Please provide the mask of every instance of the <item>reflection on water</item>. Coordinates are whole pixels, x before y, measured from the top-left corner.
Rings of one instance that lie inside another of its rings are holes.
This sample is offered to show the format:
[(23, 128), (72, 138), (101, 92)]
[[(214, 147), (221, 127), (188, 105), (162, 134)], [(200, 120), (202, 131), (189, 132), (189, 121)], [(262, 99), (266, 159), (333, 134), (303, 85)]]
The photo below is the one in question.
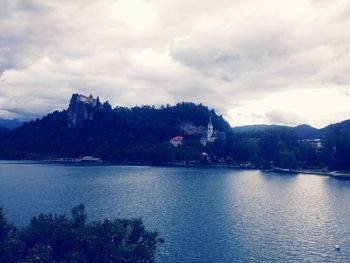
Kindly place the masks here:
[[(120, 166), (79, 166), (69, 165), (27, 164), (12, 162), (0, 162), (0, 205), (4, 207), (7, 217), (17, 225), (25, 225), (31, 217), (41, 212), (51, 212), (68, 213), (71, 207), (79, 203), (85, 204), (91, 220), (116, 217), (142, 217), (148, 228), (159, 230), (166, 241), (159, 250), (158, 262), (350, 262), (350, 235), (349, 231), (350, 213), (348, 202), (350, 198), (350, 181), (318, 176), (306, 175), (267, 174), (257, 171), (240, 171), (225, 169), (132, 167)], [(339, 244), (342, 249), (338, 252), (334, 250), (334, 244)]]

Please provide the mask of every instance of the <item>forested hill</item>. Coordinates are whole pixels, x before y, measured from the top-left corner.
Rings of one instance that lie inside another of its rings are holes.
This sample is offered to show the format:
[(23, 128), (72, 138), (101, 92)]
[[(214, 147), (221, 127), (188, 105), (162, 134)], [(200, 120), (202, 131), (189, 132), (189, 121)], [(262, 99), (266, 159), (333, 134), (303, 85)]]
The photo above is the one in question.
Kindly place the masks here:
[(190, 103), (180, 103), (173, 106), (168, 105), (157, 108), (152, 106), (139, 106), (130, 108), (122, 107), (112, 108), (108, 102), (100, 103), (99, 98), (86, 97), (78, 94), (73, 94), (68, 109), (63, 111), (55, 111), (40, 119), (26, 123), (20, 128), (10, 131), (2, 132), (0, 146), (0, 157), (5, 159), (75, 157), (90, 155), (100, 157), (105, 160), (120, 161), (153, 161), (157, 159), (172, 160), (174, 156), (169, 140), (175, 136), (183, 136), (185, 145), (194, 149), (186, 148), (193, 155), (200, 155), (199, 138), (204, 135), (199, 132), (205, 130), (211, 117), (215, 131), (230, 133), (230, 126), (222, 117), (217, 115), (214, 110), (209, 110), (205, 105)]
[(237, 126), (232, 128), (232, 132), (233, 131), (237, 133), (248, 133), (252, 134), (257, 133), (264, 132), (268, 130), (273, 130), (288, 129), (295, 133), (297, 135), (298, 139), (308, 139), (319, 138), (323, 135), (322, 131), (324, 130), (320, 129), (317, 129), (309, 125), (305, 124), (299, 125), (294, 127), (279, 125), (267, 125), (261, 124), (263, 125), (253, 125)]
[(308, 139), (325, 138), (332, 133), (342, 130), (346, 132), (350, 132), (350, 120), (345, 120), (338, 123), (328, 125), (328, 126), (318, 129), (306, 124), (299, 125), (294, 127), (279, 125), (267, 125), (263, 124), (259, 125), (251, 125), (237, 126), (232, 128), (232, 132), (243, 134), (249, 134), (249, 136), (256, 136), (267, 131), (272, 130), (289, 130), (294, 133), (295, 133), (298, 139)]
[(22, 124), (22, 122), (16, 119), (8, 120), (10, 119), (0, 119), (0, 129), (14, 129), (20, 127)]
[(151, 164), (177, 163), (206, 164), (222, 163), (261, 168), (269, 168), (274, 166), (286, 168), (350, 169), (350, 121), (346, 121), (320, 129), (316, 129), (306, 125), (297, 126), (293, 128), (276, 126), (249, 127), (242, 130), (232, 129), (226, 121), (212, 110), (201, 104), (187, 103), (180, 103), (173, 106), (168, 105), (157, 108), (152, 106), (124, 107), (113, 107), (107, 102), (101, 103), (99, 98), (89, 97), (78, 94), (73, 94), (67, 110), (53, 112), (42, 118), (26, 123), (14, 130), (0, 129), (0, 159), (41, 159), (72, 158), (86, 156), (98, 157), (107, 162)]

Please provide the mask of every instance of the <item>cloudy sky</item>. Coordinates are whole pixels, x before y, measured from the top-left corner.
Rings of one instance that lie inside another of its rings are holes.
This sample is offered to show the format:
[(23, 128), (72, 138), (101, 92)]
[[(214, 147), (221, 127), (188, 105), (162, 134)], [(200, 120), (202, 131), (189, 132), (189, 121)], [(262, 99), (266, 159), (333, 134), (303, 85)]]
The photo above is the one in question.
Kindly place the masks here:
[(50, 111), (67, 107), (71, 94), (75, 92), (98, 95), (104, 100), (108, 99), (114, 105), (129, 106), (147, 104), (157, 105), (187, 101), (204, 103), (226, 117), (232, 126), (259, 123), (271, 123), (293, 125), (308, 123), (318, 128), (350, 117), (350, 0), (178, 0), (174, 1), (156, 0), (0, 0), (0, 118), (18, 118), (25, 119), (43, 115)]

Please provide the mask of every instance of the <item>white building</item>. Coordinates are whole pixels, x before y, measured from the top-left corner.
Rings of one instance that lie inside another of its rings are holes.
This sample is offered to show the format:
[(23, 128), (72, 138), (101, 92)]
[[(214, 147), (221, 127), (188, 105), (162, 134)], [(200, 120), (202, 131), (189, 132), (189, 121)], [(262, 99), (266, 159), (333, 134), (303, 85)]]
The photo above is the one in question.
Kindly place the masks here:
[(210, 115), (209, 120), (207, 127), (206, 138), (204, 135), (200, 140), (201, 144), (205, 146), (209, 142), (211, 143), (215, 141), (216, 139), (216, 137), (214, 137), (214, 130), (211, 117)]
[(214, 131), (211, 117), (210, 116), (209, 121), (207, 128), (207, 141), (209, 142), (213, 142), (215, 141), (215, 137), (213, 137)]
[(299, 140), (299, 142), (301, 142), (305, 144), (309, 145), (315, 149), (317, 150), (323, 147), (323, 145), (321, 139), (302, 139), (304, 140)]
[(80, 101), (84, 103), (89, 104), (95, 107), (97, 104), (98, 99), (97, 98), (95, 99), (92, 95), (91, 93), (89, 97), (87, 97), (81, 94), (79, 94), (78, 99)]

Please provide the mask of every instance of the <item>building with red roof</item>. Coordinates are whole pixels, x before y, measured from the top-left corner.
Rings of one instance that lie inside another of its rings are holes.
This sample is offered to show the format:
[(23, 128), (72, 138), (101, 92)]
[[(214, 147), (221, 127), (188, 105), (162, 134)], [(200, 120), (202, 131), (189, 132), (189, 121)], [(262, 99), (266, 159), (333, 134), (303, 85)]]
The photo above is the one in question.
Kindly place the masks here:
[(170, 138), (170, 143), (175, 147), (177, 147), (181, 145), (184, 138), (185, 137), (180, 136), (177, 136), (173, 137), (171, 140)]

